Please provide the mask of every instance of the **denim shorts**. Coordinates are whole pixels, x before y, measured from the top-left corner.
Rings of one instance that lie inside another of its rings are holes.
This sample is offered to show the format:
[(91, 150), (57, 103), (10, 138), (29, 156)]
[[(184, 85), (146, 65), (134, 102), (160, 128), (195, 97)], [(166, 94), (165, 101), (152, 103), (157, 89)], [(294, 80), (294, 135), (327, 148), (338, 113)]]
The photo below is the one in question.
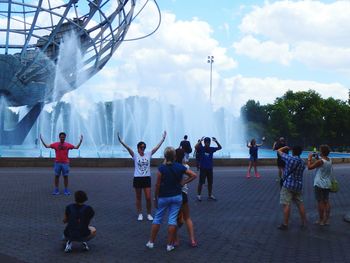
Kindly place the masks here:
[(62, 174), (64, 176), (68, 176), (69, 174), (70, 167), (68, 163), (61, 163), (55, 162), (54, 167), (55, 176), (60, 176)]
[(179, 211), (182, 204), (182, 194), (178, 195), (169, 197), (159, 197), (158, 202), (158, 206), (153, 222), (153, 224), (161, 224), (165, 213), (168, 209), (168, 225), (177, 225), (177, 216)]

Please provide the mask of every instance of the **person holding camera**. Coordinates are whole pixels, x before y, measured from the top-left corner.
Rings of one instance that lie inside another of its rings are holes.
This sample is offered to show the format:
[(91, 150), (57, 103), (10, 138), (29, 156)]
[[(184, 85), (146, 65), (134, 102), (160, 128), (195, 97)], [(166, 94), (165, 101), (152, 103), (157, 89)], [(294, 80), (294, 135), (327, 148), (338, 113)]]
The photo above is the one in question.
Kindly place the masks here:
[(64, 250), (67, 254), (72, 251), (72, 242), (75, 241), (82, 242), (82, 247), (84, 251), (89, 251), (89, 247), (87, 242), (96, 236), (96, 228), (90, 225), (90, 221), (91, 221), (95, 214), (95, 213), (92, 207), (88, 205), (85, 205), (85, 203), (88, 199), (87, 194), (83, 191), (76, 191), (74, 195), (75, 199), (75, 203), (68, 205), (65, 210), (64, 216), (63, 223), (67, 224), (64, 233), (64, 240), (67, 240), (66, 245)]
[[(177, 220), (178, 228), (180, 228), (184, 222), (186, 224), (190, 240), (190, 246), (193, 247), (197, 247), (197, 242), (195, 238), (193, 222), (190, 216), (190, 213), (188, 201), (188, 185), (184, 184), (182, 188), (182, 205), (179, 212)], [(188, 169), (190, 168), (188, 164), (184, 163), (184, 157), (185, 153), (183, 149), (179, 148), (177, 149), (176, 150), (176, 162), (182, 164)], [(179, 244), (179, 239), (178, 234), (176, 234), (174, 244)]]
[(256, 178), (260, 178), (260, 175), (257, 170), (258, 151), (258, 148), (262, 146), (265, 139), (265, 137), (262, 138), (262, 142), (261, 144), (257, 144), (255, 139), (252, 139), (250, 143), (248, 142), (247, 141), (247, 146), (249, 149), (250, 159), (247, 173), (246, 178), (250, 178), (251, 176), (251, 168), (254, 167), (254, 173)]
[(305, 162), (299, 157), (302, 153), (302, 147), (298, 146), (294, 146), (292, 149), (292, 157), (284, 152), (289, 150), (289, 146), (285, 146), (278, 149), (278, 153), (283, 161), (285, 162), (285, 167), (283, 171), (283, 181), (280, 193), (280, 202), (283, 206), (283, 223), (277, 227), (281, 230), (287, 230), (291, 209), (291, 202), (294, 201), (298, 208), (301, 219), (301, 226), (302, 228), (306, 227), (306, 215), (304, 206), (303, 201), (302, 191), (303, 183), (303, 173), (305, 169)]
[[(279, 153), (277, 152), (277, 159), (278, 175), (278, 179), (277, 179), (280, 183), (280, 187), (282, 187), (283, 181), (282, 176), (285, 165), (285, 163), (282, 159)], [(280, 137), (277, 141), (275, 141), (272, 147), (273, 151), (278, 151), (281, 148), (287, 146), (286, 141), (284, 137)], [(285, 150), (285, 153), (288, 154), (288, 150)], [(285, 149), (287, 149), (286, 147)]]
[(316, 153), (310, 152), (308, 156), (308, 162), (307, 160), (308, 169), (311, 170), (316, 169), (316, 172), (314, 180), (314, 187), (315, 197), (317, 201), (318, 205), (319, 221), (318, 219), (315, 223), (321, 226), (329, 225), (330, 209), (329, 194), (331, 186), (331, 180), (333, 179), (332, 168), (332, 161), (328, 156), (330, 152), (330, 149), (328, 145), (320, 145), (320, 156)]
[[(201, 194), (203, 183), (204, 185), (207, 178), (208, 184), (208, 199), (216, 201), (216, 197), (212, 194), (213, 176), (213, 153), (217, 151), (222, 149), (222, 147), (215, 137), (212, 137), (212, 139), (217, 145), (217, 147), (210, 147), (211, 141), (212, 140), (208, 137), (202, 137), (200, 141), (199, 140), (195, 146), (196, 151), (199, 153), (200, 157), (200, 177), (198, 185), (197, 194), (198, 192), (197, 199), (199, 201), (201, 201)], [(204, 142), (204, 146), (203, 147), (202, 142)]]
[[(196, 148), (195, 148), (193, 156), (194, 157), (196, 161), (196, 166), (198, 172), (200, 169), (200, 154), (201, 153), (197, 152)], [(199, 143), (200, 143), (201, 140), (200, 139), (196, 142)]]

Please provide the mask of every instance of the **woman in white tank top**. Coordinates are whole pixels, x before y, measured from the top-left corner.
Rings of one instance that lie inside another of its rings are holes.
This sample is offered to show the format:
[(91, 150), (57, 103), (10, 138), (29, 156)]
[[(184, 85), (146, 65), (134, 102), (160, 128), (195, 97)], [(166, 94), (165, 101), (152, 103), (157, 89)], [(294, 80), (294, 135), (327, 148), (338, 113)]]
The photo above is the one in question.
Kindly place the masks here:
[(314, 180), (314, 185), (315, 197), (318, 203), (319, 221), (318, 219), (315, 223), (322, 226), (329, 225), (330, 209), (329, 194), (331, 185), (331, 181), (334, 176), (332, 170), (332, 160), (328, 157), (330, 150), (329, 145), (320, 145), (320, 154), (319, 158), (315, 153), (310, 153), (308, 157), (308, 170), (316, 169), (316, 172)]

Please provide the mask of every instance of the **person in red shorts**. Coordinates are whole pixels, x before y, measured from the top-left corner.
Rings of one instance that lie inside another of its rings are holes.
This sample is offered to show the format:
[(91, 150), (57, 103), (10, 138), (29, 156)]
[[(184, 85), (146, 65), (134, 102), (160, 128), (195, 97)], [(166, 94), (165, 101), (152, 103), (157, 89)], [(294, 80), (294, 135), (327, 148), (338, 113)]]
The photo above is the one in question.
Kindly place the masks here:
[(54, 195), (58, 195), (60, 194), (59, 187), (59, 177), (62, 173), (64, 180), (64, 195), (70, 195), (70, 191), (68, 189), (68, 178), (70, 166), (69, 165), (68, 151), (72, 149), (78, 149), (82, 143), (83, 137), (81, 134), (79, 143), (75, 146), (69, 143), (65, 142), (66, 136), (65, 132), (61, 132), (60, 134), (59, 132), (59, 142), (56, 142), (49, 145), (45, 143), (41, 135), (40, 134), (40, 139), (43, 144), (46, 148), (51, 148), (55, 150), (56, 157), (55, 160), (54, 168), (55, 176), (54, 182), (55, 188), (52, 194)]

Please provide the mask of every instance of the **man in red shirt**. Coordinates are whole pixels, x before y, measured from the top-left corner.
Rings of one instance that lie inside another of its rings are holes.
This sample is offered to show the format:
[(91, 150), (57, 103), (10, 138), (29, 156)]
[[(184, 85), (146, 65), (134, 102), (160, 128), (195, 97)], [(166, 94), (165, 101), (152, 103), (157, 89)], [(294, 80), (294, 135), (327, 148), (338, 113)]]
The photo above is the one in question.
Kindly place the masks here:
[(68, 151), (72, 149), (78, 149), (82, 143), (83, 137), (81, 134), (80, 138), (80, 142), (75, 146), (69, 143), (65, 142), (66, 136), (65, 132), (61, 132), (60, 134), (59, 132), (59, 137), (60, 141), (58, 142), (53, 143), (49, 145), (45, 143), (41, 135), (40, 136), (41, 141), (46, 148), (51, 148), (55, 150), (56, 157), (54, 166), (55, 178), (54, 182), (55, 188), (53, 192), (53, 195), (58, 195), (60, 194), (59, 189), (59, 176), (62, 174), (64, 178), (64, 195), (70, 195), (70, 191), (68, 189), (68, 176), (70, 167), (69, 166)]

